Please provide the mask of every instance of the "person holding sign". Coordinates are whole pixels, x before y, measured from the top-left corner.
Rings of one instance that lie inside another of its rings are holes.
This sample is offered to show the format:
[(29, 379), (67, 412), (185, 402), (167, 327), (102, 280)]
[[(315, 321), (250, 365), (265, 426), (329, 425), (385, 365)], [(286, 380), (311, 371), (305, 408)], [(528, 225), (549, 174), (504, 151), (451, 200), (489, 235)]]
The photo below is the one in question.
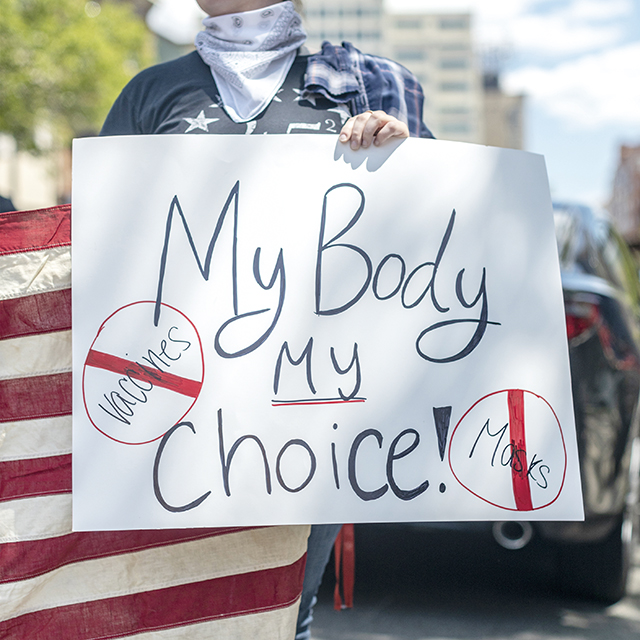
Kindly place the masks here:
[[(203, 21), (205, 28), (195, 39), (196, 51), (175, 60), (148, 68), (132, 79), (113, 104), (100, 135), (189, 134), (278, 134), (301, 133), (339, 134), (339, 140), (355, 150), (407, 137), (434, 137), (422, 121), (423, 91), (414, 75), (396, 62), (362, 53), (348, 42), (338, 47), (324, 41), (321, 51), (312, 55), (303, 47), (306, 35), (294, 2), (266, 0), (198, 0), (198, 4), (210, 16)], [(309, 626), (314, 599), (340, 525), (313, 525), (309, 540), (307, 563), (296, 634), (298, 640), (310, 638)]]
[(101, 135), (188, 133), (200, 134), (211, 133), (259, 134), (268, 133), (340, 133), (340, 140), (355, 148), (382, 144), (392, 138), (433, 137), (422, 121), (423, 92), (416, 78), (402, 66), (389, 60), (363, 54), (348, 43), (338, 47), (325, 42), (320, 52), (310, 56), (302, 47), (306, 37), (299, 14), (289, 0), (274, 4), (269, 0), (199, 0), (199, 4), (210, 17), (204, 20), (205, 28), (196, 38), (196, 51), (178, 59), (146, 69), (129, 83), (115, 102), (104, 124)]

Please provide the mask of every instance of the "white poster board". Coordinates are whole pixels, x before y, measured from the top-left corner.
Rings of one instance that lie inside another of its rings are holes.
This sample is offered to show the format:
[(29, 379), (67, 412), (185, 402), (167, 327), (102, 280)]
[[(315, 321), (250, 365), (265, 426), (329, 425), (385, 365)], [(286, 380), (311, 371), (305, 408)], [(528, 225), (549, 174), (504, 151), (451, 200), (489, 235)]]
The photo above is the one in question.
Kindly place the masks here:
[(352, 151), (329, 136), (170, 136), (76, 139), (73, 177), (74, 527), (79, 530), (333, 522), (576, 519), (583, 517), (562, 295), (549, 192), (543, 157), (523, 152), (441, 141), (411, 139), (379, 149)]

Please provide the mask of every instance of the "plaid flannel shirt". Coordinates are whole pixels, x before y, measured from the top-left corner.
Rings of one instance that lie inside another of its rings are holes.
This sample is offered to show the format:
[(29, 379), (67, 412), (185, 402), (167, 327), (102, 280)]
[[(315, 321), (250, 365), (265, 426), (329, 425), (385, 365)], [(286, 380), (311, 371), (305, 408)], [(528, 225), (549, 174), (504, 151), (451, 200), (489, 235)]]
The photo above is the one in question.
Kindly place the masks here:
[(411, 136), (429, 138), (434, 137), (422, 120), (424, 97), (422, 89), (416, 77), (403, 66), (385, 58), (364, 54), (347, 42), (340, 46), (333, 45), (325, 41), (320, 52), (310, 56), (308, 62), (303, 96), (321, 95), (335, 103), (348, 105), (352, 114), (358, 114), (368, 110), (382, 110), (404, 122), (408, 125)]

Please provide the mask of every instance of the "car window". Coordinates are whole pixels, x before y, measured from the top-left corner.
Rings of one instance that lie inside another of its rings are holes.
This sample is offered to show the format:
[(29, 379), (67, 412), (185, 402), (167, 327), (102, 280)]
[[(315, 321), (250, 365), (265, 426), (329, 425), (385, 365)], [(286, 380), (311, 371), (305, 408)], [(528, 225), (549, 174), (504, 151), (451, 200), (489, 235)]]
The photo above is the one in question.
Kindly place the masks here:
[(603, 272), (603, 267), (593, 243), (589, 227), (590, 217), (587, 212), (576, 206), (554, 205), (554, 221), (560, 264), (563, 271), (593, 274), (606, 277)]

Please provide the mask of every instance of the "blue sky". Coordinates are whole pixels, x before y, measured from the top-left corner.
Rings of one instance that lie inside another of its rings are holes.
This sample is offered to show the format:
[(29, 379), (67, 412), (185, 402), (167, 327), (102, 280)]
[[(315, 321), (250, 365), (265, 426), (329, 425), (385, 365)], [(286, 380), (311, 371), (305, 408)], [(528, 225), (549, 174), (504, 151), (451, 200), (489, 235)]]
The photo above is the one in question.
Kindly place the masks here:
[(468, 10), (473, 14), (476, 44), (480, 50), (497, 47), (504, 52), (503, 85), (507, 91), (526, 94), (525, 150), (545, 155), (553, 198), (579, 201), (594, 205), (605, 205), (610, 196), (613, 178), (618, 159), (620, 144), (640, 145), (640, 0), (387, 0), (388, 7), (397, 11)]

